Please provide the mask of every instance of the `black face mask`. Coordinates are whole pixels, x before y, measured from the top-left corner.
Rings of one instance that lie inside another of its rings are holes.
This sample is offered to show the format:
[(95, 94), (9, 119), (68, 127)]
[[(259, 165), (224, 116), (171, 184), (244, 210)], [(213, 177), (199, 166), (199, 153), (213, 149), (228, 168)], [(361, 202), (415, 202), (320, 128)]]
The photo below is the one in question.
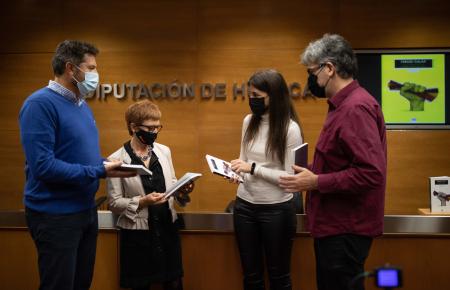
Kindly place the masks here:
[(325, 92), (325, 88), (318, 85), (317, 80), (318, 79), (317, 75), (310, 73), (308, 79), (308, 87), (311, 93), (315, 96), (319, 98), (325, 98), (326, 96)]
[(266, 107), (264, 101), (265, 98), (249, 98), (249, 105), (253, 114), (259, 116), (263, 115), (266, 111), (267, 108)]
[(137, 139), (138, 138), (143, 144), (148, 145), (152, 146), (153, 148), (153, 144), (157, 137), (157, 133), (144, 131), (142, 130), (140, 130), (136, 132)]

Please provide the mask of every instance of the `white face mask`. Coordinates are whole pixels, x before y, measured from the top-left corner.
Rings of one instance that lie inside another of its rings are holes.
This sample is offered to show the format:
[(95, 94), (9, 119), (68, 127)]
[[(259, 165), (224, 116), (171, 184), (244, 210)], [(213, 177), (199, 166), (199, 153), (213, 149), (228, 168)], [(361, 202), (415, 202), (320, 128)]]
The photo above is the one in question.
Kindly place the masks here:
[[(73, 79), (77, 82), (77, 86), (80, 92), (81, 97), (85, 97), (95, 91), (99, 83), (99, 74), (95, 72), (85, 72), (83, 71), (85, 75), (85, 77), (84, 81), (78, 81), (74, 76)], [(76, 67), (81, 71), (82, 71), (77, 65)]]

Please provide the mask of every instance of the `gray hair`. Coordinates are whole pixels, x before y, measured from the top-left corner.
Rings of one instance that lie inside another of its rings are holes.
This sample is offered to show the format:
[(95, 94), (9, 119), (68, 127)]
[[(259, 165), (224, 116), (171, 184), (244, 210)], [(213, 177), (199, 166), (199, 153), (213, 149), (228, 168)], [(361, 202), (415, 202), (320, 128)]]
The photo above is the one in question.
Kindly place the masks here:
[(301, 62), (306, 65), (312, 65), (321, 64), (326, 62), (330, 62), (334, 64), (338, 75), (345, 79), (356, 76), (358, 67), (356, 57), (349, 42), (345, 40), (342, 36), (335, 34), (324, 34), (322, 38), (311, 42), (304, 51), (301, 56)]

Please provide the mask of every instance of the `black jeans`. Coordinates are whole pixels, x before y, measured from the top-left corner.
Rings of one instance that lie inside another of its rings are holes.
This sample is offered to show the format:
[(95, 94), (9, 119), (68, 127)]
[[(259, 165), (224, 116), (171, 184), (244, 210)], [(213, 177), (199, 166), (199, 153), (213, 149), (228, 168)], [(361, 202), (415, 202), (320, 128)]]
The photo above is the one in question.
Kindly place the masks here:
[(234, 221), (234, 227), (244, 275), (244, 290), (260, 290), (265, 289), (264, 276), (264, 255), (267, 268), (271, 290), (288, 290), (292, 289), (290, 274), (291, 255), (293, 240), (296, 230), (296, 218), (294, 204), (290, 201), (282, 203), (265, 205), (249, 203), (237, 197), (233, 215)]
[(44, 213), (40, 213), (29, 209), (25, 210), (27, 224), (38, 253), (38, 260), (40, 280), (39, 290), (80, 290), (89, 289), (92, 279), (94, 267), (98, 229), (98, 220), (96, 207), (93, 209), (74, 214), (54, 215)]
[(351, 234), (344, 234), (322, 238), (318, 238), (314, 239), (314, 243), (316, 263), (317, 285), (319, 290), (364, 290), (364, 279), (357, 280), (352, 286), (350, 284), (355, 276), (364, 272), (364, 264), (369, 252), (373, 239), (370, 237)]

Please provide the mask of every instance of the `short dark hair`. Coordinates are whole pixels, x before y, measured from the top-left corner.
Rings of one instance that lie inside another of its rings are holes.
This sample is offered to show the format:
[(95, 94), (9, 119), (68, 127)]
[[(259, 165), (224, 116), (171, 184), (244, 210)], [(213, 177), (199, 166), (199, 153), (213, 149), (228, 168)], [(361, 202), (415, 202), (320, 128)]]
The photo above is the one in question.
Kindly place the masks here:
[(54, 55), (52, 59), (52, 63), (53, 71), (56, 76), (59, 76), (63, 74), (65, 70), (65, 66), (68, 61), (76, 65), (78, 65), (83, 62), (86, 53), (95, 56), (99, 53), (99, 50), (92, 44), (75, 40), (66, 40), (58, 44)]

